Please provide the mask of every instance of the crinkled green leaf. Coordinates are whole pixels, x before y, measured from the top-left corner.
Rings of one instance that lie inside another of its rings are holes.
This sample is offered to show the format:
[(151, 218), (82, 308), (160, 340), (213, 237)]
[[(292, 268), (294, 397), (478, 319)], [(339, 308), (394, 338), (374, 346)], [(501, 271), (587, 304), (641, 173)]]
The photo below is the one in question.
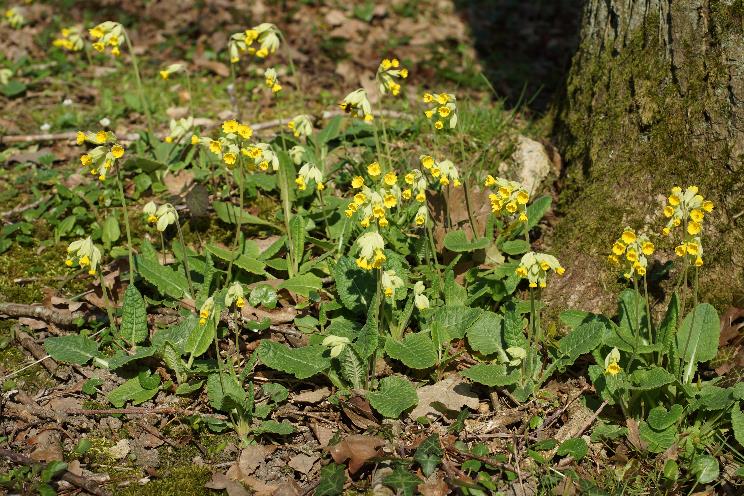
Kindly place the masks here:
[(336, 496), (342, 494), (346, 480), (346, 470), (344, 465), (331, 462), (320, 470), (320, 479), (317, 487), (314, 493), (315, 496)]
[(558, 448), (557, 453), (558, 456), (571, 456), (574, 460), (578, 461), (584, 458), (588, 451), (588, 446), (585, 440), (579, 437), (580, 438), (571, 438), (562, 442)]
[(314, 345), (297, 348), (290, 348), (282, 344), (267, 340), (262, 340), (257, 350), (258, 356), (262, 363), (268, 367), (290, 374), (299, 379), (305, 379), (322, 372), (330, 367), (331, 360), (324, 346), (318, 345)]
[(736, 402), (731, 411), (731, 422), (735, 438), (738, 443), (744, 448), (744, 414), (741, 407), (741, 402)]
[(414, 459), (419, 465), (422, 471), (427, 477), (434, 473), (442, 460), (443, 451), (440, 442), (439, 435), (435, 433), (426, 438), (419, 446), (414, 453)]
[(675, 381), (675, 376), (660, 367), (653, 366), (648, 368), (638, 369), (634, 371), (629, 375), (629, 379), (632, 384), (634, 389), (647, 390), (653, 390)]
[(122, 309), (122, 319), (119, 331), (120, 335), (127, 343), (138, 344), (146, 340), (148, 336), (147, 315), (144, 299), (134, 284), (129, 284), (125, 292)]
[(686, 384), (691, 380), (692, 372), (696, 363), (712, 360), (717, 354), (720, 330), (720, 320), (714, 307), (707, 303), (701, 303), (690, 312), (684, 319), (676, 336), (676, 343), (679, 354), (686, 364), (685, 369)]
[(246, 393), (236, 377), (232, 373), (226, 372), (220, 373), (216, 372), (208, 375), (206, 389), (209, 402), (212, 408), (221, 411), (228, 412), (237, 406), (244, 407), (246, 400)]
[(409, 368), (416, 369), (425, 369), (434, 366), (437, 361), (437, 352), (433, 342), (427, 332), (408, 333), (401, 342), (391, 338), (387, 338), (385, 344), (385, 351), (390, 357), (400, 361)]
[(525, 321), (519, 313), (513, 311), (509, 311), (504, 314), (503, 321), (503, 337), (508, 349), (510, 347), (527, 349), (527, 340), (524, 331)]
[(661, 453), (665, 451), (675, 443), (677, 431), (674, 425), (662, 430), (654, 430), (647, 422), (643, 421), (639, 423), (639, 430), (640, 438), (647, 443), (647, 450), (653, 453)]
[(452, 339), (460, 339), (464, 338), (467, 331), (478, 319), (481, 313), (480, 309), (463, 306), (453, 306), (447, 305), (434, 310), (431, 315), (431, 321), (438, 321), (447, 333)]
[(45, 350), (53, 359), (57, 361), (82, 365), (86, 364), (92, 359), (99, 356), (98, 343), (86, 336), (82, 335), (66, 335), (68, 336), (48, 337), (44, 342), (44, 346)]
[(652, 409), (649, 413), (647, 421), (650, 427), (658, 431), (666, 429), (674, 424), (681, 418), (684, 408), (679, 404), (675, 404), (667, 411), (663, 404)]
[(389, 376), (380, 380), (379, 390), (368, 393), (368, 399), (372, 407), (385, 417), (390, 418), (398, 418), (402, 412), (414, 406), (418, 403), (418, 398), (414, 387), (407, 378), (399, 376)]
[(460, 372), (461, 375), (475, 382), (488, 386), (493, 387), (497, 386), (501, 387), (515, 384), (519, 379), (519, 371), (516, 370), (509, 374), (506, 373), (505, 365), (500, 364), (478, 364)]
[(472, 349), (485, 355), (489, 355), (502, 349), (502, 326), (503, 324), (501, 315), (488, 311), (483, 311), (477, 321), (467, 331), (467, 337), (468, 343)]
[(280, 422), (273, 420), (265, 420), (252, 430), (256, 434), (265, 434), (288, 435), (295, 432), (294, 426), (286, 420)]
[[(183, 347), (184, 353), (190, 355), (190, 360), (200, 356), (206, 352), (212, 344), (216, 333), (216, 323), (214, 318), (210, 318), (203, 324), (197, 323), (192, 329)], [(215, 313), (221, 310), (215, 306)]]
[(469, 240), (467, 235), (464, 230), (457, 230), (455, 231), (451, 231), (446, 234), (443, 241), (444, 246), (449, 250), (455, 252), (468, 252), (486, 248), (488, 246), (489, 242), (488, 238), (477, 238), (472, 240)]
[(299, 275), (295, 276), (285, 281), (277, 287), (280, 289), (286, 289), (290, 291), (306, 297), (309, 297), (312, 292), (316, 292), (322, 288), (322, 280), (313, 274), (309, 273)]
[[(156, 395), (159, 389), (158, 387), (147, 389), (143, 387), (139, 378), (135, 376), (116, 388), (109, 393), (108, 399), (114, 407), (119, 408), (123, 407), (130, 400), (134, 406), (149, 400)], [(156, 374), (158, 380), (159, 382), (159, 376)]]
[(422, 480), (417, 477), (405, 468), (399, 466), (394, 469), (393, 473), (387, 476), (383, 480), (384, 484), (393, 488), (396, 490), (398, 495), (409, 496), (414, 496), (417, 492), (418, 485), (422, 483)]
[(588, 322), (580, 325), (571, 331), (558, 342), (558, 350), (563, 356), (566, 362), (572, 364), (581, 355), (589, 353), (601, 344), (604, 334), (605, 326), (598, 322)]
[(720, 474), (720, 467), (717, 459), (709, 455), (704, 455), (700, 454), (692, 462), (690, 469), (695, 476), (698, 484), (708, 484), (717, 480)]
[(367, 371), (367, 367), (356, 352), (351, 346), (346, 346), (338, 358), (341, 374), (344, 379), (352, 388), (359, 389), (363, 388), (366, 381)]
[(162, 294), (178, 300), (188, 293), (188, 282), (185, 275), (181, 272), (173, 270), (160, 264), (157, 260), (141, 256), (136, 256), (135, 258), (138, 274), (142, 276), (146, 281), (152, 285)]
[(366, 271), (358, 267), (353, 259), (349, 257), (341, 257), (336, 264), (333, 271), (333, 275), (336, 285), (336, 290), (341, 301), (345, 307), (355, 313), (360, 314), (366, 313), (374, 296), (376, 289), (376, 283), (374, 274), (370, 271)]

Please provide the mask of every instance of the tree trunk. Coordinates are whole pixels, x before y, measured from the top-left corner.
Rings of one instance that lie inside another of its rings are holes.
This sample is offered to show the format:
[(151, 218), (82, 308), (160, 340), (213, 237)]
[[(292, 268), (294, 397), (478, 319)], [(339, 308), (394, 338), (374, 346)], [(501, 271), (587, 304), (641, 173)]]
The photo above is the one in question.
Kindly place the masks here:
[[(744, 16), (744, 0), (587, 0), (583, 15), (581, 39), (555, 116), (554, 133), (567, 165), (561, 180), (562, 192), (558, 207), (566, 214), (557, 230), (556, 246), (565, 254), (588, 253), (595, 260), (609, 252), (612, 243), (626, 225), (659, 235), (664, 224), (661, 209), (672, 186), (698, 185), (702, 194), (715, 202), (716, 210), (706, 216), (703, 237), (705, 263), (699, 276), (704, 294), (720, 306), (744, 302)], [(659, 259), (672, 258), (674, 244), (681, 239), (679, 230), (670, 238), (656, 237)], [(610, 282), (618, 273), (603, 263), (597, 272), (605, 274), (595, 281)]]

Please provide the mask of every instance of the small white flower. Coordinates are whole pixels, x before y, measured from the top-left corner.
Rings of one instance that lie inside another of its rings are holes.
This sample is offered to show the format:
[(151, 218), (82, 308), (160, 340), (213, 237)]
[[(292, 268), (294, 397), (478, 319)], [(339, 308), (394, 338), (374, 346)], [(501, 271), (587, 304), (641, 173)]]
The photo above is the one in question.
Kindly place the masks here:
[(41, 131), (46, 133), (47, 132), (51, 129), (51, 125), (50, 124), (45, 122), (40, 127), (40, 129)]
[(99, 119), (99, 124), (103, 127), (109, 127), (111, 123), (110, 119), (106, 117), (105, 117), (100, 120)]
[(73, 104), (73, 100), (71, 98), (67, 98), (63, 100), (62, 105), (65, 106), (70, 106)]
[(322, 345), (331, 348), (330, 354), (333, 359), (339, 356), (345, 347), (346, 345), (350, 344), (350, 340), (348, 338), (334, 335), (329, 335), (322, 341)]

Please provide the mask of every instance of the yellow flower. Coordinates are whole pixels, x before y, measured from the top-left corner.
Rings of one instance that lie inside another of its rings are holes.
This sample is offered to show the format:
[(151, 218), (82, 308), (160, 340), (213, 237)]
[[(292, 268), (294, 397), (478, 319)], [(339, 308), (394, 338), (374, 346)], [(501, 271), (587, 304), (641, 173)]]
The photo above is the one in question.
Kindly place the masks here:
[(216, 140), (211, 140), (209, 144), (209, 150), (213, 153), (218, 154), (221, 152), (222, 146), (220, 142)]
[(693, 221), (688, 224), (687, 228), (687, 232), (691, 235), (695, 236), (701, 232), (701, 224), (697, 222)]
[(529, 194), (525, 191), (519, 191), (516, 198), (518, 203), (524, 205), (528, 204), (529, 198)]
[(709, 213), (714, 209), (714, 205), (712, 201), (708, 200), (704, 200), (706, 201), (703, 201), (702, 206), (703, 210)]
[(424, 192), (423, 191), (419, 191), (417, 194), (415, 200), (421, 203), (422, 203), (426, 201), (426, 197)]
[(616, 241), (613, 246), (612, 248), (613, 254), (618, 256), (623, 254), (625, 250), (626, 246), (621, 242), (620, 241)]
[(233, 133), (237, 132), (240, 124), (235, 120), (228, 120), (223, 123), (222, 128), (223, 132), (227, 134)]
[(610, 362), (607, 366), (605, 372), (606, 373), (610, 375), (614, 376), (621, 372), (621, 368), (617, 362)]
[(363, 204), (366, 200), (366, 196), (365, 194), (360, 192), (355, 195), (354, 196), (354, 203), (358, 205), (359, 205)]
[(668, 205), (664, 207), (663, 213), (665, 217), (670, 218), (673, 216), (674, 212), (674, 208), (671, 206)]
[(632, 249), (629, 249), (626, 254), (627, 261), (628, 260), (632, 262), (636, 262), (638, 259), (638, 255), (636, 251)]
[(696, 267), (699, 267), (703, 265), (703, 260), (701, 257), (697, 257), (694, 263)]
[(167, 80), (169, 78), (170, 74), (170, 72), (166, 70), (162, 70), (158, 72), (163, 80)]
[(668, 199), (669, 204), (673, 206), (678, 206), (680, 202), (680, 200), (678, 196), (673, 194)]
[(405, 183), (411, 185), (414, 183), (415, 179), (415, 175), (412, 171), (404, 176)]
[(199, 144), (200, 140), (198, 136), (196, 135), (192, 135), (191, 139), (191, 143), (192, 145), (196, 145)]
[(649, 255), (653, 254), (655, 248), (653, 243), (652, 243), (648, 241), (642, 244), (642, 251), (644, 255)]
[(360, 222), (360, 226), (364, 228), (365, 228), (369, 227), (370, 223), (370, 218), (368, 217), (364, 217)]
[(103, 52), (105, 50), (105, 46), (103, 43), (99, 42), (96, 42), (92, 44), (92, 46), (95, 50), (99, 52)]
[(611, 255), (608, 255), (608, 260), (612, 263), (617, 265), (618, 263), (619, 265), (619, 260), (617, 256), (613, 254), (609, 254)]
[(405, 188), (401, 193), (402, 198), (405, 200), (410, 200), (412, 196), (412, 190), (409, 188)]
[(124, 149), (121, 145), (117, 144), (116, 144), (111, 148), (111, 152), (114, 157), (114, 158), (118, 159), (122, 157), (124, 153)]
[(378, 220), (378, 225), (383, 228), (385, 228), (389, 225), (389, 221), (384, 217), (383, 217)]
[(296, 183), (299, 190), (304, 191), (306, 188), (306, 184), (303, 178), (304, 177), (297, 177), (295, 180)]
[(364, 181), (363, 177), (359, 176), (355, 176), (352, 180), (352, 187), (356, 189), (358, 189), (364, 186)]
[(675, 251), (676, 255), (680, 257), (684, 256), (687, 252), (687, 246), (685, 245), (678, 245), (675, 249)]
[(437, 108), (437, 110), (438, 114), (443, 117), (447, 117), (450, 113), (450, 109), (448, 107), (444, 106)]
[(395, 196), (391, 194), (387, 194), (384, 198), (383, 202), (385, 206), (385, 207), (389, 209), (393, 207), (397, 204), (397, 200)]
[(425, 103), (429, 103), (433, 102), (433, 95), (429, 93), (424, 93), (423, 98), (423, 102)]
[(79, 146), (80, 145), (84, 143), (86, 139), (85, 133), (81, 132), (83, 131), (78, 131), (76, 134), (76, 142)]
[(444, 125), (442, 121), (441, 120), (437, 120), (434, 125), (434, 127), (438, 130), (439, 130), (443, 129)]
[(252, 127), (246, 124), (239, 124), (237, 128), (237, 132), (243, 139), (247, 139), (251, 138), (253, 134), (253, 130)]
[(636, 238), (636, 235), (634, 231), (626, 228), (621, 237), (622, 240), (626, 245), (635, 242)]
[(690, 217), (694, 222), (699, 223), (703, 221), (704, 215), (703, 211), (702, 211), (698, 209), (693, 209), (690, 213)]
[(80, 158), (81, 164), (86, 167), (91, 165), (92, 163), (92, 157), (88, 154), (83, 154)]
[(381, 174), (381, 170), (380, 166), (378, 162), (374, 162), (368, 166), (367, 171), (370, 176), (375, 177)]
[(433, 158), (431, 156), (427, 155), (422, 155), (420, 158), (421, 163), (423, 167), (427, 169), (431, 169), (435, 163)]
[(95, 136), (97, 142), (102, 144), (106, 142), (107, 140), (107, 135), (105, 131), (98, 131)]
[(224, 154), (223, 159), (225, 163), (229, 166), (233, 166), (235, 163), (237, 158), (235, 153), (229, 152)]
[(384, 183), (388, 186), (392, 186), (396, 184), (397, 182), (397, 175), (393, 172), (388, 172), (384, 177)]
[(686, 242), (686, 249), (687, 253), (693, 256), (697, 256), (699, 253), (699, 247), (697, 243), (692, 242), (688, 242), (687, 244)]

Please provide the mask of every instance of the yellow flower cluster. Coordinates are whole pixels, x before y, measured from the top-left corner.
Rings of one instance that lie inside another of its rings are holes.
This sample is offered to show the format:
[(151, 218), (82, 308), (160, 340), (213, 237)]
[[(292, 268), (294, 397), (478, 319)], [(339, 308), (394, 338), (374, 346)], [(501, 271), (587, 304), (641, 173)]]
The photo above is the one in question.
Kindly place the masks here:
[(120, 56), (120, 46), (123, 41), (124, 33), (122, 25), (116, 22), (111, 21), (107, 21), (97, 25), (89, 30), (89, 34), (94, 41), (91, 46), (98, 52), (104, 52), (106, 47), (110, 47), (110, 51), (113, 56)]
[(113, 132), (101, 130), (95, 133), (78, 131), (76, 138), (77, 145), (81, 145), (87, 142), (93, 144), (98, 145), (81, 156), (80, 159), (82, 166), (89, 168), (91, 174), (98, 175), (99, 181), (105, 181), (109, 171), (124, 154), (124, 150), (123, 146), (117, 143), (117, 139)]
[(528, 280), (530, 288), (540, 287), (542, 288), (546, 287), (547, 276), (549, 271), (552, 270), (559, 275), (563, 274), (565, 270), (554, 256), (542, 253), (528, 252), (521, 258), (520, 263), (516, 270), (516, 274), (521, 277)]
[(402, 198), (402, 192), (398, 184), (398, 176), (392, 171), (383, 175), (379, 162), (374, 162), (367, 167), (367, 174), (374, 179), (379, 178), (380, 184), (374, 189), (366, 185), (363, 176), (355, 176), (352, 181), (352, 187), (356, 190), (360, 190), (354, 195), (344, 214), (351, 219), (358, 211), (360, 218), (360, 226), (364, 228), (369, 227), (371, 223), (376, 222), (379, 227), (384, 228), (390, 224), (386, 212), (398, 206)]
[(302, 114), (294, 117), (288, 122), (287, 126), (293, 133), (296, 138), (298, 138), (301, 136), (308, 136), (312, 134), (313, 130), (312, 121), (312, 117), (306, 114)]
[(152, 200), (143, 207), (143, 213), (147, 216), (146, 219), (149, 224), (155, 224), (158, 231), (162, 232), (166, 230), (168, 226), (175, 223), (178, 219), (178, 215), (174, 206), (169, 203), (164, 204), (159, 207), (158, 208)]
[(84, 45), (84, 41), (82, 35), (82, 29), (78, 26), (67, 28), (63, 28), (60, 32), (60, 36), (52, 41), (53, 46), (69, 51), (79, 51), (83, 49)]
[(67, 258), (65, 262), (65, 266), (72, 267), (76, 265), (82, 268), (88, 267), (88, 273), (95, 276), (97, 267), (101, 260), (101, 251), (93, 243), (91, 237), (88, 238), (75, 241), (70, 244), (67, 249)]
[(346, 96), (338, 106), (346, 113), (350, 114), (351, 116), (360, 118), (367, 122), (373, 121), (374, 117), (372, 114), (371, 106), (365, 89), (361, 88), (353, 91)]
[(357, 240), (357, 244), (360, 248), (359, 255), (356, 261), (357, 266), (365, 270), (377, 269), (381, 268), (386, 259), (384, 252), (385, 245), (384, 240), (378, 232), (374, 231), (363, 233)]
[(627, 264), (627, 269), (624, 274), (624, 278), (631, 279), (635, 273), (642, 277), (646, 275), (648, 263), (647, 257), (653, 254), (655, 249), (654, 245), (645, 234), (637, 235), (635, 231), (629, 227), (626, 227), (621, 236), (613, 243), (612, 252), (607, 259), (614, 264), (619, 265), (622, 257)]
[(434, 182), (444, 186), (451, 184), (455, 187), (461, 186), (461, 182), (459, 178), (459, 174), (452, 161), (449, 160), (437, 161), (428, 155), (421, 155), (419, 159), (424, 169), (430, 173), (434, 180)]
[(318, 191), (322, 191), (325, 187), (323, 180), (323, 176), (322, 172), (315, 164), (309, 163), (305, 163), (299, 170), (295, 182), (299, 190), (304, 191), (307, 187), (310, 181), (314, 181)]
[(236, 308), (241, 308), (245, 305), (244, 292), (243, 286), (238, 282), (233, 282), (229, 287), (226, 293), (225, 298), (225, 303), (226, 307), (230, 307), (234, 303)]
[(268, 68), (264, 71), (265, 85), (271, 89), (272, 93), (278, 93), (282, 88), (278, 81), (278, 77), (277, 72), (274, 68)]
[(199, 138), (194, 134), (192, 130), (194, 123), (193, 116), (176, 120), (171, 118), (169, 125), (169, 133), (164, 140), (168, 143), (180, 142), (186, 135), (191, 134), (192, 144), (196, 144), (199, 142)]
[(376, 79), (379, 85), (379, 92), (384, 95), (389, 92), (394, 96), (398, 96), (400, 92), (401, 86), (396, 80), (402, 79), (406, 79), (408, 75), (408, 70), (400, 66), (398, 58), (388, 59), (387, 58), (382, 60), (377, 70)]
[(669, 219), (663, 230), (664, 235), (669, 235), (672, 229), (685, 223), (686, 227), (682, 242), (675, 249), (676, 256), (687, 257), (690, 262), (696, 266), (703, 266), (703, 250), (700, 236), (704, 219), (706, 213), (710, 213), (714, 208), (713, 202), (703, 197), (696, 186), (690, 186), (684, 191), (679, 187), (674, 187), (663, 211), (664, 216)]
[[(249, 143), (248, 141), (253, 135), (253, 130), (248, 124), (240, 123), (234, 119), (223, 122), (222, 129), (223, 135), (217, 139), (203, 138), (197, 138), (199, 143), (205, 146), (222, 160), (229, 169), (233, 169), (240, 156), (250, 159), (245, 165), (248, 170), (275, 171), (279, 168), (279, 159), (268, 143)], [(196, 140), (192, 136), (192, 144)]]
[(525, 187), (518, 182), (488, 175), (484, 183), (486, 187), (496, 189), (496, 193), (489, 194), (489, 200), (491, 204), (491, 209), (493, 213), (497, 214), (501, 213), (505, 210), (508, 214), (518, 214), (518, 220), (522, 222), (527, 222), (528, 218), (526, 210), (526, 206), (529, 201), (529, 194)]
[(427, 119), (433, 120), (435, 129), (440, 130), (445, 129), (445, 123), (448, 128), (455, 129), (458, 120), (456, 102), (456, 98), (454, 94), (444, 93), (425, 93), (423, 96), (423, 102), (429, 104), (435, 104), (424, 112)]
[(398, 276), (394, 270), (388, 270), (382, 272), (381, 284), (383, 289), (384, 296), (387, 298), (394, 299), (395, 291), (399, 289), (404, 287), (404, 283), (402, 279)]
[[(275, 25), (270, 23), (262, 23), (254, 27), (245, 31), (233, 34), (228, 41), (228, 49), (230, 57), (230, 62), (234, 64), (240, 62), (240, 55), (244, 52), (262, 59), (276, 52), (280, 44), (281, 33)], [(258, 43), (258, 48), (254, 47), (254, 43)]]
[(21, 9), (17, 7), (13, 7), (6, 10), (4, 14), (6, 22), (14, 29), (19, 29), (25, 24), (26, 20)]

